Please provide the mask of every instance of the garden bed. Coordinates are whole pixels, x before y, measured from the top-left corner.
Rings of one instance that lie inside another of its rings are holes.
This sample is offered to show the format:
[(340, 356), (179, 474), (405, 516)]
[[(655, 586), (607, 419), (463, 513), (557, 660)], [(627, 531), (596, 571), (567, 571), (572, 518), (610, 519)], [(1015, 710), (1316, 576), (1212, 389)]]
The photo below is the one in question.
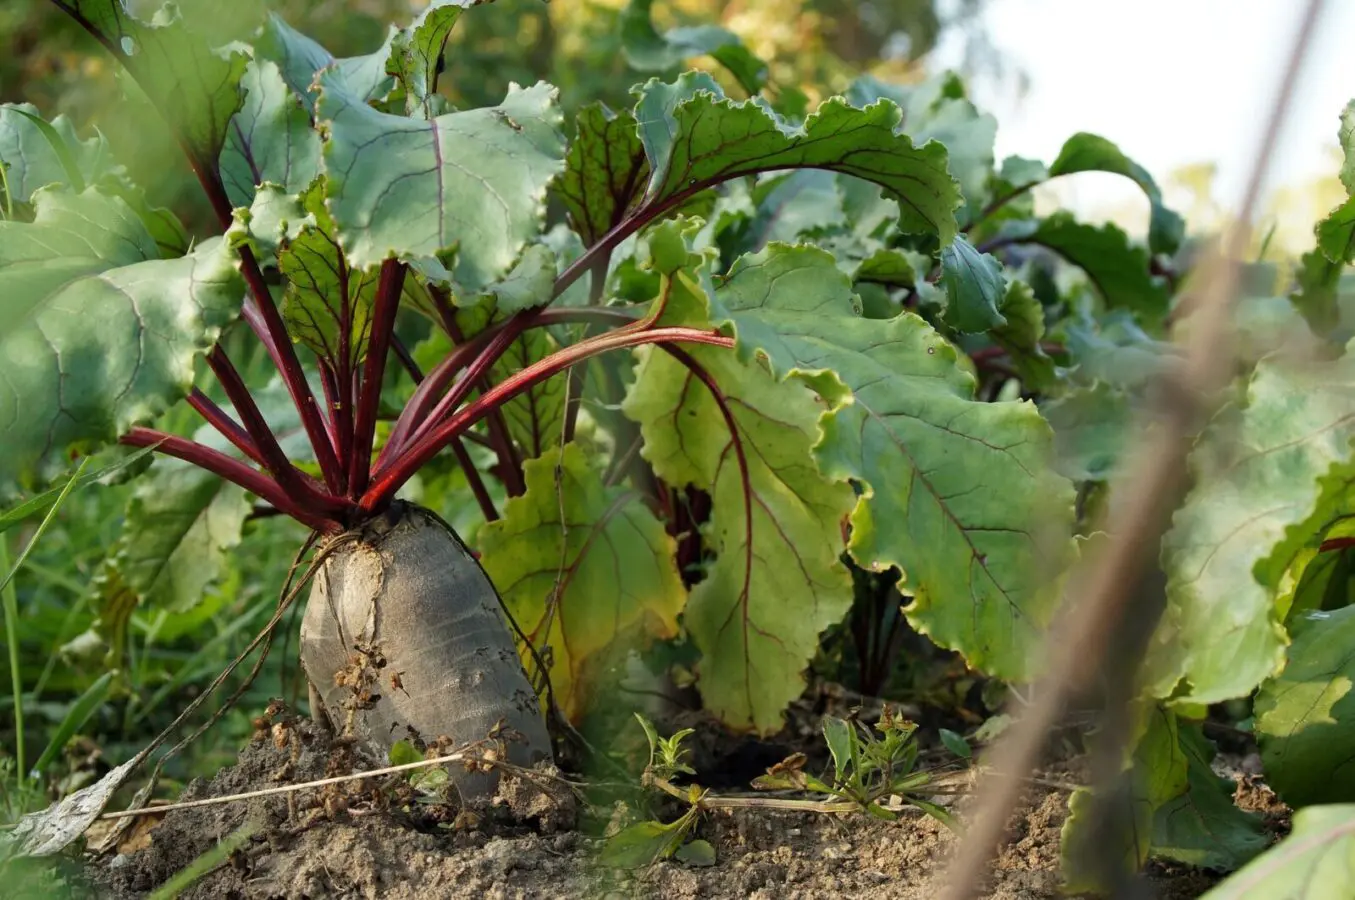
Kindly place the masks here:
[[(249, 822), (258, 829), (231, 858), (181, 894), (189, 898), (476, 898), (621, 897), (918, 898), (935, 896), (931, 883), (956, 841), (945, 825), (919, 812), (905, 812), (892, 824), (859, 814), (843, 817), (758, 809), (708, 813), (694, 834), (715, 846), (715, 865), (701, 868), (670, 861), (631, 871), (604, 868), (597, 860), (605, 838), (577, 826), (577, 812), (567, 791), (544, 794), (512, 779), (480, 813), (479, 823), (417, 821), (400, 809), (397, 775), (239, 802), (171, 811), (160, 816), (154, 829), (132, 829), (118, 853), (99, 858), (89, 871), (100, 896), (132, 898), (146, 895)], [(1067, 783), (1081, 774), (1077, 759), (1054, 765), (1032, 783), (1011, 823), (1011, 840), (998, 857), (985, 896), (1005, 898), (1058, 898), (1060, 830), (1067, 813)], [(181, 800), (200, 800), (322, 778), (374, 765), (299, 719), (261, 731), (233, 765), (211, 780), (192, 783)], [(1157, 897), (1196, 898), (1219, 878), (1216, 874), (1186, 866), (1153, 863), (1145, 874)], [(1286, 819), (1268, 789), (1238, 771), (1240, 805), (1264, 811), (1274, 830), (1282, 830)], [(962, 819), (968, 800), (964, 797), (954, 807)]]

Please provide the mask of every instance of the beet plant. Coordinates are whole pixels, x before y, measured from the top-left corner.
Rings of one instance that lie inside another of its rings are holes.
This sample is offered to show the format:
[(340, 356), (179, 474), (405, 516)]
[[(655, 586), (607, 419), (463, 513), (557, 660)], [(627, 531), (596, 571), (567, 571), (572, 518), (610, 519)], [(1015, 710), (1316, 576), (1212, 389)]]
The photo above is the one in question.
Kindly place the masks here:
[[(11, 316), (0, 345), (0, 480), (35, 490), (79, 456), (114, 443), (155, 451), (101, 583), (111, 613), (140, 601), (184, 612), (225, 564), (248, 514), (288, 515), (320, 536), (318, 561), (301, 627), (301, 657), (316, 716), (382, 750), (411, 736), (473, 743), (507, 726), (511, 758), (526, 763), (552, 755), (545, 713), (581, 720), (626, 652), (657, 640), (683, 640), (704, 707), (735, 731), (776, 732), (825, 631), (849, 617), (856, 583), (898, 584), (908, 625), (990, 677), (1024, 683), (1040, 666), (1033, 654), (1059, 602), (1062, 577), (1114, 464), (1126, 413), (1161, 351), (1182, 228), (1150, 176), (1105, 139), (1078, 133), (1051, 164), (993, 157), (995, 121), (975, 108), (954, 75), (903, 88), (865, 76), (805, 114), (802, 93), (777, 84), (735, 36), (715, 28), (658, 33), (640, 2), (623, 17), (631, 64), (662, 74), (634, 87), (631, 110), (584, 104), (567, 120), (552, 86), (512, 87), (498, 106), (456, 110), (437, 88), (443, 48), (459, 16), (496, 14), (468, 0), (437, 0), (370, 55), (342, 59), (250, 4), (222, 13), (204, 0), (163, 5), (57, 0), (121, 64), (168, 121), (218, 220), (218, 235), (193, 239), (127, 179), (102, 142), (22, 105), (0, 106), (5, 221), (0, 222), (0, 299)], [(1118, 173), (1141, 186), (1152, 210), (1147, 248), (1117, 229), (1036, 212), (1032, 188), (1086, 170)], [(708, 54), (729, 71), (672, 73), (691, 54)], [(202, 421), (195, 431), (165, 424), (185, 404)], [(239, 364), (255, 351), (266, 357), (272, 381)], [(443, 519), (474, 529), (473, 551)]]

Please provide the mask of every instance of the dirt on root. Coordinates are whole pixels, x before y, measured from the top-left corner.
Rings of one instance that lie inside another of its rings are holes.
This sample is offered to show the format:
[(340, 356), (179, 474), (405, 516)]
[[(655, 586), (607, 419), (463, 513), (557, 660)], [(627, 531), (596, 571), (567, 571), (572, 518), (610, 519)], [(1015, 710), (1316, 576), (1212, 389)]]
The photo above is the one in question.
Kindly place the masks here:
[[(606, 869), (597, 862), (603, 840), (572, 829), (576, 819), (571, 794), (548, 779), (507, 779), (496, 797), (469, 816), (442, 822), (408, 816), (405, 777), (371, 778), (287, 794), (163, 813), (153, 829), (140, 828), (121, 845), (122, 852), (94, 860), (89, 871), (99, 897), (142, 898), (248, 823), (255, 832), (229, 860), (194, 883), (181, 896), (189, 898), (353, 898), (393, 900), (420, 898), (665, 898), (899, 898), (903, 900), (936, 896), (931, 880), (948, 858), (956, 839), (941, 823), (925, 815), (904, 813), (897, 822), (755, 809), (705, 814), (694, 834), (715, 846), (716, 864), (702, 868), (667, 861), (636, 871)], [(236, 794), (376, 767), (342, 742), (333, 742), (307, 720), (285, 716), (262, 729), (234, 766), (223, 770), (210, 782), (196, 781), (184, 792), (183, 801)], [(997, 859), (984, 896), (1025, 900), (1059, 897), (1059, 832), (1067, 813), (1066, 770), (1031, 785), (1010, 824), (1010, 840)], [(1152, 865), (1146, 874), (1156, 896), (1170, 900), (1200, 896), (1217, 877), (1184, 866)], [(1251, 807), (1279, 816), (1269, 792), (1242, 773), (1239, 794)], [(954, 809), (963, 818), (966, 801)]]

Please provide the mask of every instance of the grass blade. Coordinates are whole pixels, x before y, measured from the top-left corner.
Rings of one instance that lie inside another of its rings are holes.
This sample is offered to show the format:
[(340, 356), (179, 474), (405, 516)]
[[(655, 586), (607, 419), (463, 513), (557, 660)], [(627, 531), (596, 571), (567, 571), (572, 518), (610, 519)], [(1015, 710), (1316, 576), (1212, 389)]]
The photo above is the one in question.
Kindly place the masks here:
[(5, 512), (0, 514), (0, 533), (4, 533), (23, 521), (40, 513), (57, 503), (71, 484), (78, 482), (77, 487), (90, 483), (131, 465), (152, 452), (155, 447), (145, 447), (138, 450), (98, 470), (82, 475), (88, 457), (83, 460), (75, 475), (60, 487), (55, 487), (36, 496)]
[(3, 614), (6, 632), (15, 718), (17, 774), (21, 783), (27, 779), (27, 770), (25, 766), (25, 737), (22, 694), (22, 679), (19, 655), (17, 594), (12, 582), (16, 574), (21, 569), (31, 550), (43, 536), (67, 496), (78, 482), (88, 463), (88, 456), (81, 461), (75, 473), (61, 489), (35, 533), (11, 568), (10, 566), (7, 541), (0, 535), (0, 571), (8, 570), (0, 587), (0, 603), (3, 607)]

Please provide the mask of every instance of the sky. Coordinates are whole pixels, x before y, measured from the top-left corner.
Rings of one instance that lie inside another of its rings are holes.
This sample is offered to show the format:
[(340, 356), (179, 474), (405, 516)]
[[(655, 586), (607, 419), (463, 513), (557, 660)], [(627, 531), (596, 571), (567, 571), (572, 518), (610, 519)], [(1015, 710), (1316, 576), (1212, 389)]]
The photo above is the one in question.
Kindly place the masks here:
[[(997, 158), (1016, 153), (1052, 162), (1065, 138), (1079, 130), (1102, 134), (1159, 177), (1183, 165), (1213, 160), (1218, 166), (1216, 196), (1228, 209), (1238, 206), (1305, 2), (1288, 0), (989, 0), (983, 19), (990, 37), (1009, 62), (1029, 76), (1029, 91), (1018, 99), (1012, 83), (977, 82), (973, 91), (975, 102), (998, 117)], [(1355, 53), (1350, 52), (1350, 37), (1355, 34), (1355, 1), (1329, 0), (1309, 51), (1268, 183), (1291, 184), (1335, 173), (1329, 148), (1335, 147), (1339, 113), (1355, 94)], [(1081, 175), (1068, 202), (1080, 209), (1124, 203), (1134, 189), (1114, 177)], [(960, 51), (953, 39), (936, 49), (932, 66), (945, 67), (957, 63)]]

